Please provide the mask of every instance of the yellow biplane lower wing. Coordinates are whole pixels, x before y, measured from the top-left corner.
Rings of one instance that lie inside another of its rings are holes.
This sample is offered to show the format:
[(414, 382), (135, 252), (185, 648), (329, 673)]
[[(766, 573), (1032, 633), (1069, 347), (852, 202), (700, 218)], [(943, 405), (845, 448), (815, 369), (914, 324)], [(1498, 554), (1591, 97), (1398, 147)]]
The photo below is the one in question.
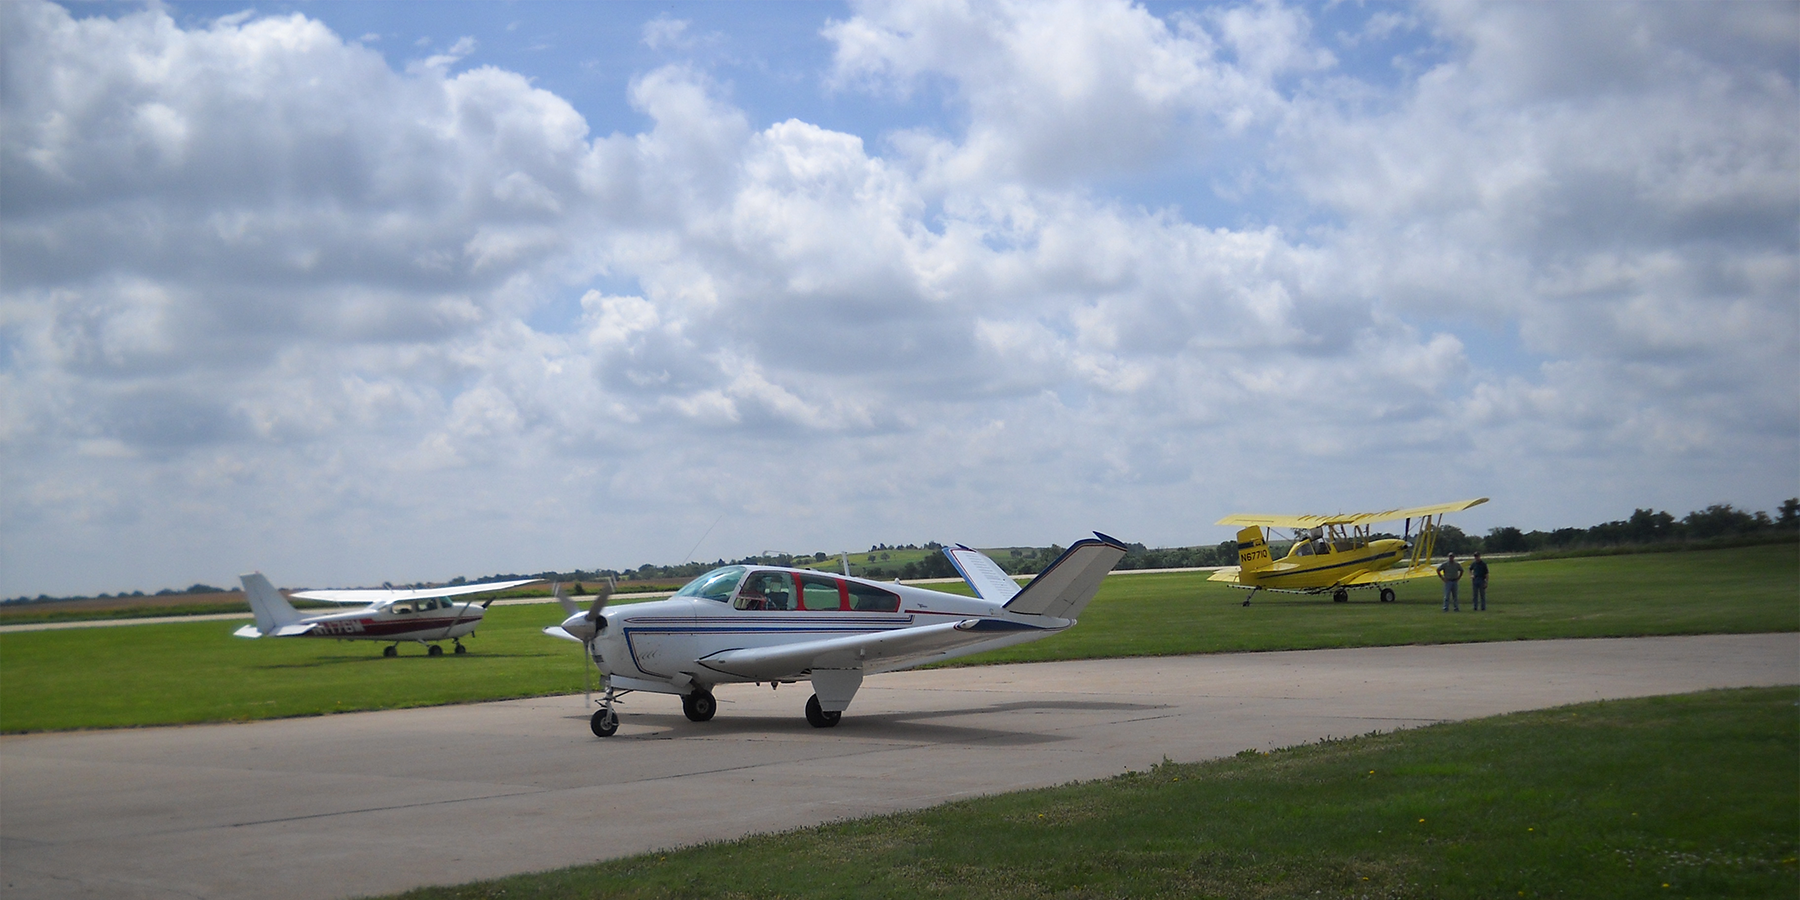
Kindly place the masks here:
[(1379, 571), (1365, 572), (1339, 583), (1344, 586), (1360, 586), (1437, 576), (1436, 567), (1422, 564), (1403, 569), (1395, 568)]
[[(1368, 587), (1388, 583), (1427, 577), (1436, 577), (1436, 570), (1434, 566), (1421, 564), (1407, 568), (1392, 568), (1380, 571), (1364, 572), (1331, 584), (1302, 588), (1264, 587), (1260, 589), (1286, 593), (1296, 593), (1313, 594), (1326, 592), (1340, 588)], [(1240, 577), (1241, 567), (1229, 567), (1214, 572), (1207, 580), (1242, 586), (1243, 582)], [(1265, 575), (1270, 570), (1264, 570), (1258, 575)]]

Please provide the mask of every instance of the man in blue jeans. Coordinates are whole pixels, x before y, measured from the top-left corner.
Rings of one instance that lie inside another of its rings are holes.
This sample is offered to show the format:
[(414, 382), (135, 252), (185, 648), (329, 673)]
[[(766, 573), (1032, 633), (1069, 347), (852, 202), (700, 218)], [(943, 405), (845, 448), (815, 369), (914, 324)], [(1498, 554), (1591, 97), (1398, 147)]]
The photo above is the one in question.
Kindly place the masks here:
[(1460, 611), (1458, 592), (1458, 584), (1463, 572), (1463, 568), (1453, 553), (1447, 555), (1445, 562), (1437, 567), (1437, 573), (1444, 584), (1443, 605), (1443, 611)]
[(1476, 552), (1473, 556), (1473, 561), (1469, 567), (1469, 572), (1472, 584), (1472, 611), (1485, 611), (1487, 606), (1486, 601), (1486, 595), (1488, 576), (1488, 566), (1482, 558), (1480, 553)]

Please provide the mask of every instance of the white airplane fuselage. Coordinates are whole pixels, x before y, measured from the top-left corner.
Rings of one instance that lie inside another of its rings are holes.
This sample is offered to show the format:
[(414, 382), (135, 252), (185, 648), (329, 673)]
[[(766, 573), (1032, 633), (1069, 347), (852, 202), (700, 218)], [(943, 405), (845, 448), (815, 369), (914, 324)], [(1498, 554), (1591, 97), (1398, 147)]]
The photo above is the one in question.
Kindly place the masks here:
[(605, 694), (589, 725), (598, 737), (611, 737), (619, 727), (614, 701), (622, 692), (645, 691), (681, 695), (684, 714), (694, 722), (710, 721), (717, 707), (711, 689), (718, 684), (810, 681), (814, 694), (806, 703), (807, 722), (820, 729), (835, 726), (867, 675), (894, 671), (1043, 638), (1070, 628), (1099, 589), (1102, 580), (1127, 551), (1125, 544), (1099, 533), (1076, 542), (1021, 589), (994, 561), (963, 545), (943, 550), (977, 596), (961, 596), (922, 588), (801, 569), (744, 565), (721, 566), (692, 580), (670, 599), (608, 608), (603, 594), (584, 613), (571, 601), (558, 595), (569, 615), (560, 625), (543, 629), (549, 635), (583, 644), (603, 678)]
[(313, 627), (297, 636), (351, 640), (414, 641), (452, 640), (471, 634), (481, 622), (485, 611), (479, 604), (442, 601), (430, 609), (410, 609), (411, 604), (395, 604), (385, 607), (374, 607), (308, 616), (300, 621)]
[[(804, 608), (747, 608), (738, 589), (722, 597), (689, 596), (613, 607), (603, 613), (606, 624), (593, 641), (598, 668), (618, 687), (681, 694), (713, 684), (803, 680), (811, 673), (806, 669), (782, 669), (711, 661), (727, 651), (773, 647), (843, 636), (862, 635), (943, 623), (963, 623), (995, 634), (990, 640), (942, 652), (935, 658), (946, 659), (1029, 641), (1069, 627), (1074, 620), (1006, 612), (999, 603), (915, 587), (803, 570), (748, 566), (741, 587), (764, 575), (806, 578), (806, 587), (836, 586), (839, 600), (835, 608)], [(892, 609), (854, 609), (851, 586), (892, 596)], [(908, 660), (888, 667), (879, 662), (858, 667), (870, 674), (919, 664)]]

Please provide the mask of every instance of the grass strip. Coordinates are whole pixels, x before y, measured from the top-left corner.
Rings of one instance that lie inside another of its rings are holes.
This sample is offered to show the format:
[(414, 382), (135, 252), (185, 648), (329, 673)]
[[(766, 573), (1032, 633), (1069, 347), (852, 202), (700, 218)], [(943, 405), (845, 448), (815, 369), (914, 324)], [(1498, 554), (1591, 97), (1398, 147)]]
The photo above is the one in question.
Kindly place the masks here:
[(1105, 780), (958, 802), (918, 812), (889, 815), (448, 888), (426, 888), (400, 895), (411, 900), (494, 898), (995, 898), (1316, 897), (1359, 898), (1667, 898), (1794, 897), (1800, 890), (1800, 762), (1799, 691), (1790, 686), (1599, 703), (1339, 740), (1197, 764), (1167, 764)]

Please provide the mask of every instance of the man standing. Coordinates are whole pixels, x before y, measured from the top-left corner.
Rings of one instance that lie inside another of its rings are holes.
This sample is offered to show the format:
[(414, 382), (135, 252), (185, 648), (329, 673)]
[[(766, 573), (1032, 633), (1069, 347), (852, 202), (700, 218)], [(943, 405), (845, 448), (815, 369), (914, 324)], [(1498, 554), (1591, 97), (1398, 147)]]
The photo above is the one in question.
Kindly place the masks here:
[(1475, 552), (1469, 570), (1472, 583), (1472, 611), (1486, 611), (1488, 567), (1479, 552)]
[(1453, 554), (1447, 554), (1446, 561), (1437, 567), (1437, 573), (1444, 584), (1443, 605), (1443, 611), (1460, 611), (1458, 599), (1458, 583), (1463, 573), (1463, 568)]

